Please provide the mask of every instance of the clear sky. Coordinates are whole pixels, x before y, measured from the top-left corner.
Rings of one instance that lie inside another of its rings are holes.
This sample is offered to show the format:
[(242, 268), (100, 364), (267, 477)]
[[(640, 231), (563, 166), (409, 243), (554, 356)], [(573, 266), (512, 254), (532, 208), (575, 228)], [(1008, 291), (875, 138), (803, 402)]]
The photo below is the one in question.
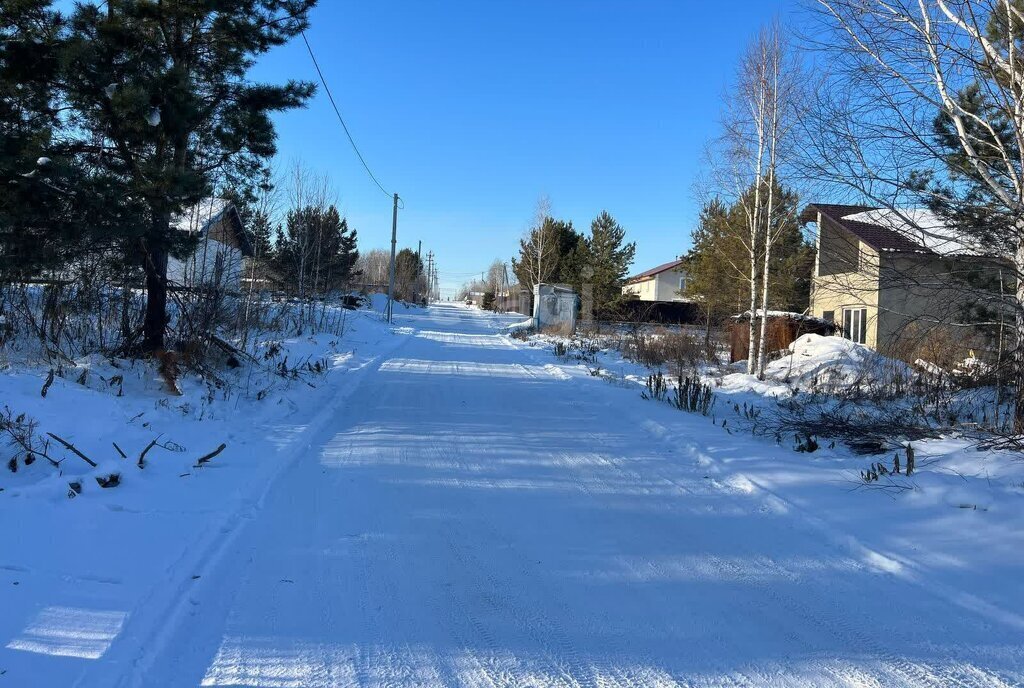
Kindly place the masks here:
[[(541, 193), (550, 197), (553, 214), (584, 230), (602, 209), (609, 211), (637, 244), (635, 272), (671, 260), (686, 250), (697, 210), (693, 189), (707, 139), (716, 133), (721, 96), (734, 73), (738, 57), (759, 27), (776, 15), (784, 16), (792, 4), (784, 0), (436, 0), (364, 1), (320, 0), (307, 35), (357, 143), (382, 184), (405, 199), (399, 218), (399, 246), (415, 247), (419, 239), (438, 256), (442, 288), (454, 288), (498, 258), (506, 260), (515, 255)], [(332, 177), (348, 220), (359, 232), (361, 250), (389, 245), (392, 202), (365, 176), (321, 90), (308, 108), (277, 117), (281, 163), (297, 158)], [(264, 80), (317, 79), (301, 39), (264, 57), (252, 76)]]

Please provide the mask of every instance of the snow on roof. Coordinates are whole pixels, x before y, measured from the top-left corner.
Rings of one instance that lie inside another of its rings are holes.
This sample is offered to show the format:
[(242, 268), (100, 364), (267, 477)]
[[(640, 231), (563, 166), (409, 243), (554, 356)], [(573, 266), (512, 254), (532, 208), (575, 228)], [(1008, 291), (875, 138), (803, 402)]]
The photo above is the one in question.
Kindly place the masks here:
[(191, 232), (202, 232), (219, 219), (228, 208), (232, 206), (231, 202), (227, 199), (210, 197), (203, 200), (191, 207), (186, 209), (179, 215), (171, 219), (171, 225), (174, 229)]
[[(756, 309), (756, 318), (762, 318), (764, 313), (769, 318), (783, 318), (791, 320), (819, 324), (826, 324), (833, 325), (834, 323), (825, 320), (821, 318), (803, 313), (773, 310), (764, 311), (761, 309)], [(752, 312), (748, 310), (744, 312), (731, 317), (737, 320), (749, 320)]]
[(221, 219), (228, 211), (232, 211), (231, 215), (233, 219), (230, 225), (238, 240), (240, 249), (244, 256), (251, 256), (253, 252), (251, 243), (243, 227), (233, 204), (229, 199), (209, 197), (186, 209), (179, 215), (171, 219), (171, 227), (176, 230), (204, 235), (210, 227)]
[(896, 232), (925, 251), (944, 256), (967, 255), (979, 255), (983, 253), (982, 249), (968, 237), (952, 227), (930, 210), (923, 208), (890, 209), (881, 208), (867, 210), (843, 216), (843, 220), (879, 226)]

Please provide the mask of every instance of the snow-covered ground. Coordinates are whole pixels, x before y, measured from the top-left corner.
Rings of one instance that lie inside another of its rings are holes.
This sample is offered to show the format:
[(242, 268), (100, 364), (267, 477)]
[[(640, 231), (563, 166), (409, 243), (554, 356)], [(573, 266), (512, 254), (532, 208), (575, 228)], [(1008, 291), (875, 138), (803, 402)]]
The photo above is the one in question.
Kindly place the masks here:
[[(727, 685), (1008, 686), (1024, 684), (1024, 517), (1021, 463), (1004, 453), (967, 453), (960, 439), (933, 440), (921, 451), (914, 489), (900, 492), (853, 490), (859, 458), (837, 447), (806, 454), (640, 397), (636, 369), (619, 360), (615, 385), (575, 362), (511, 338), (502, 327), (522, 319), (448, 305), (402, 312), (391, 329), (372, 319), (357, 322), (330, 357), (331, 371), (315, 388), (281, 390), (230, 408), (209, 404), (201, 421), (149, 388), (122, 398), (58, 378), (46, 395), (53, 415), (43, 415), (38, 374), (22, 382), (3, 376), (4, 396), (39, 410), (41, 430), (58, 427), (119, 467), (106, 448), (114, 440), (129, 453), (122, 486), (102, 491), (92, 483), (71, 500), (52, 478), (7, 489), (0, 501), (0, 685), (157, 686), (723, 686)], [(154, 449), (141, 472), (131, 459), (156, 433), (185, 447), (185, 452)], [(201, 469), (191, 463), (222, 441), (229, 447)], [(147, 416), (130, 420), (142, 395), (149, 394)], [(761, 395), (735, 382), (737, 399)]]

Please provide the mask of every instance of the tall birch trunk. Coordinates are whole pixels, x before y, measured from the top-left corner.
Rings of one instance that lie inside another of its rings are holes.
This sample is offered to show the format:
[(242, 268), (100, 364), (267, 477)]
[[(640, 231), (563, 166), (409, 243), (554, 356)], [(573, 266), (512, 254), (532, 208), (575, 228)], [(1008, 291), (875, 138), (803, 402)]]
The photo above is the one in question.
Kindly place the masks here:
[(1013, 427), (1016, 434), (1024, 434), (1024, 231), (1019, 231), (1015, 257), (1016, 278), (1015, 293), (1015, 312), (1016, 344), (1014, 351), (1015, 402)]
[(771, 222), (774, 210), (774, 170), (769, 168), (768, 181), (765, 230), (764, 257), (762, 279), (761, 310), (762, 314), (758, 347), (757, 368), (757, 377), (763, 380), (765, 376), (766, 360), (766, 336), (767, 332), (770, 266), (771, 249), (773, 242)]
[(762, 80), (759, 85), (758, 102), (752, 109), (755, 117), (756, 141), (757, 148), (754, 181), (754, 198), (752, 211), (750, 215), (750, 242), (749, 246), (750, 270), (749, 278), (750, 284), (750, 321), (748, 330), (748, 349), (747, 374), (754, 374), (757, 360), (756, 339), (755, 335), (758, 290), (757, 273), (757, 251), (761, 220), (761, 184), (763, 172), (764, 146), (764, 138), (763, 113), (765, 105), (764, 85)]
[(771, 81), (764, 86), (770, 90), (766, 112), (769, 123), (767, 127), (768, 165), (768, 185), (764, 235), (765, 239), (762, 281), (762, 315), (758, 357), (758, 378), (762, 380), (765, 378), (768, 312), (771, 249), (777, 235), (773, 234), (773, 223), (777, 161), (777, 155), (780, 132), (780, 92), (779, 85), (781, 53), (782, 48), (779, 42), (777, 34), (772, 34), (772, 42), (765, 53), (767, 70), (771, 71)]

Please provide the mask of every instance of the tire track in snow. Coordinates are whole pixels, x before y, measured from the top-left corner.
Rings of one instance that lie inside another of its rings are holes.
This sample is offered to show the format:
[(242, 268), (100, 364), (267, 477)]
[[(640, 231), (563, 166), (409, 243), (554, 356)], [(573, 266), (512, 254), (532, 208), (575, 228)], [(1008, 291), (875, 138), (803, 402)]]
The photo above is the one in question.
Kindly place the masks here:
[[(464, 571), (472, 570), (487, 583), (487, 588), (499, 596), (491, 605), (513, 616), (521, 633), (525, 633), (540, 647), (556, 649), (556, 653), (545, 652), (547, 661), (560, 669), (567, 686), (595, 686), (601, 688), (666, 688), (682, 685), (669, 675), (652, 675), (659, 664), (649, 653), (633, 647), (627, 652), (619, 635), (612, 636), (612, 645), (604, 645), (600, 654), (584, 659), (572, 637), (550, 617), (573, 618), (573, 612), (554, 591), (543, 585), (543, 579), (538, 577), (525, 556), (518, 552), (510, 539), (501, 534), (493, 523), (480, 519), (472, 534), (460, 529), (450, 530), (447, 543)], [(503, 557), (488, 564), (461, 543), (472, 542), (475, 534), (477, 541), (501, 544), (494, 551), (507, 554)], [(723, 670), (714, 685), (741, 688), (764, 684), (753, 683), (742, 675), (730, 675)], [(577, 486), (599, 507), (604, 506), (608, 490), (594, 490), (592, 482), (577, 480)], [(618, 666), (606, 660), (608, 654), (617, 657), (632, 656), (634, 663), (648, 668), (646, 672)], [(637, 472), (624, 469), (619, 463), (604, 457), (606, 464), (614, 468), (618, 474), (640, 483), (642, 476)], [(491, 638), (482, 625), (473, 618), (474, 626), (481, 635)], [(488, 510), (479, 505), (471, 510), (478, 514), (487, 514)], [(547, 608), (556, 612), (553, 616), (538, 610)], [(515, 682), (497, 685), (520, 685)]]
[[(748, 585), (756, 586), (783, 608), (795, 613), (806, 622), (838, 640), (842, 646), (853, 646), (868, 649), (871, 655), (884, 661), (886, 666), (909, 683), (905, 685), (924, 686), (932, 688), (990, 686), (994, 688), (1009, 688), (1013, 685), (995, 674), (976, 667), (932, 667), (909, 660), (878, 641), (875, 633), (868, 632), (853, 623), (847, 614), (835, 613), (834, 602), (823, 598), (818, 586), (808, 585), (801, 588), (807, 597), (801, 598), (781, 592), (778, 586), (769, 585), (733, 562), (717, 558), (719, 566), (746, 580)], [(794, 511), (805, 511), (742, 474), (736, 474), (755, 488), (755, 494), (760, 501), (776, 500)], [(701, 450), (694, 441), (683, 436), (671, 438), (683, 441), (698, 467), (708, 464), (718, 466), (717, 462)], [(650, 436), (666, 443), (670, 441), (670, 434), (666, 428), (648, 418), (638, 423)], [(833, 597), (848, 596), (852, 598), (864, 591), (846, 586), (845, 590), (829, 590)], [(821, 520), (806, 514), (809, 529), (820, 530), (823, 526)], [(796, 581), (802, 580), (804, 575), (771, 563)], [(806, 601), (809, 596), (814, 598), (814, 611), (809, 607)], [(979, 679), (979, 673), (985, 677), (981, 682), (969, 678)], [(838, 580), (833, 580), (831, 585), (841, 585)], [(819, 668), (823, 669), (828, 665), (823, 662)], [(835, 534), (833, 529), (828, 529), (831, 536)]]

